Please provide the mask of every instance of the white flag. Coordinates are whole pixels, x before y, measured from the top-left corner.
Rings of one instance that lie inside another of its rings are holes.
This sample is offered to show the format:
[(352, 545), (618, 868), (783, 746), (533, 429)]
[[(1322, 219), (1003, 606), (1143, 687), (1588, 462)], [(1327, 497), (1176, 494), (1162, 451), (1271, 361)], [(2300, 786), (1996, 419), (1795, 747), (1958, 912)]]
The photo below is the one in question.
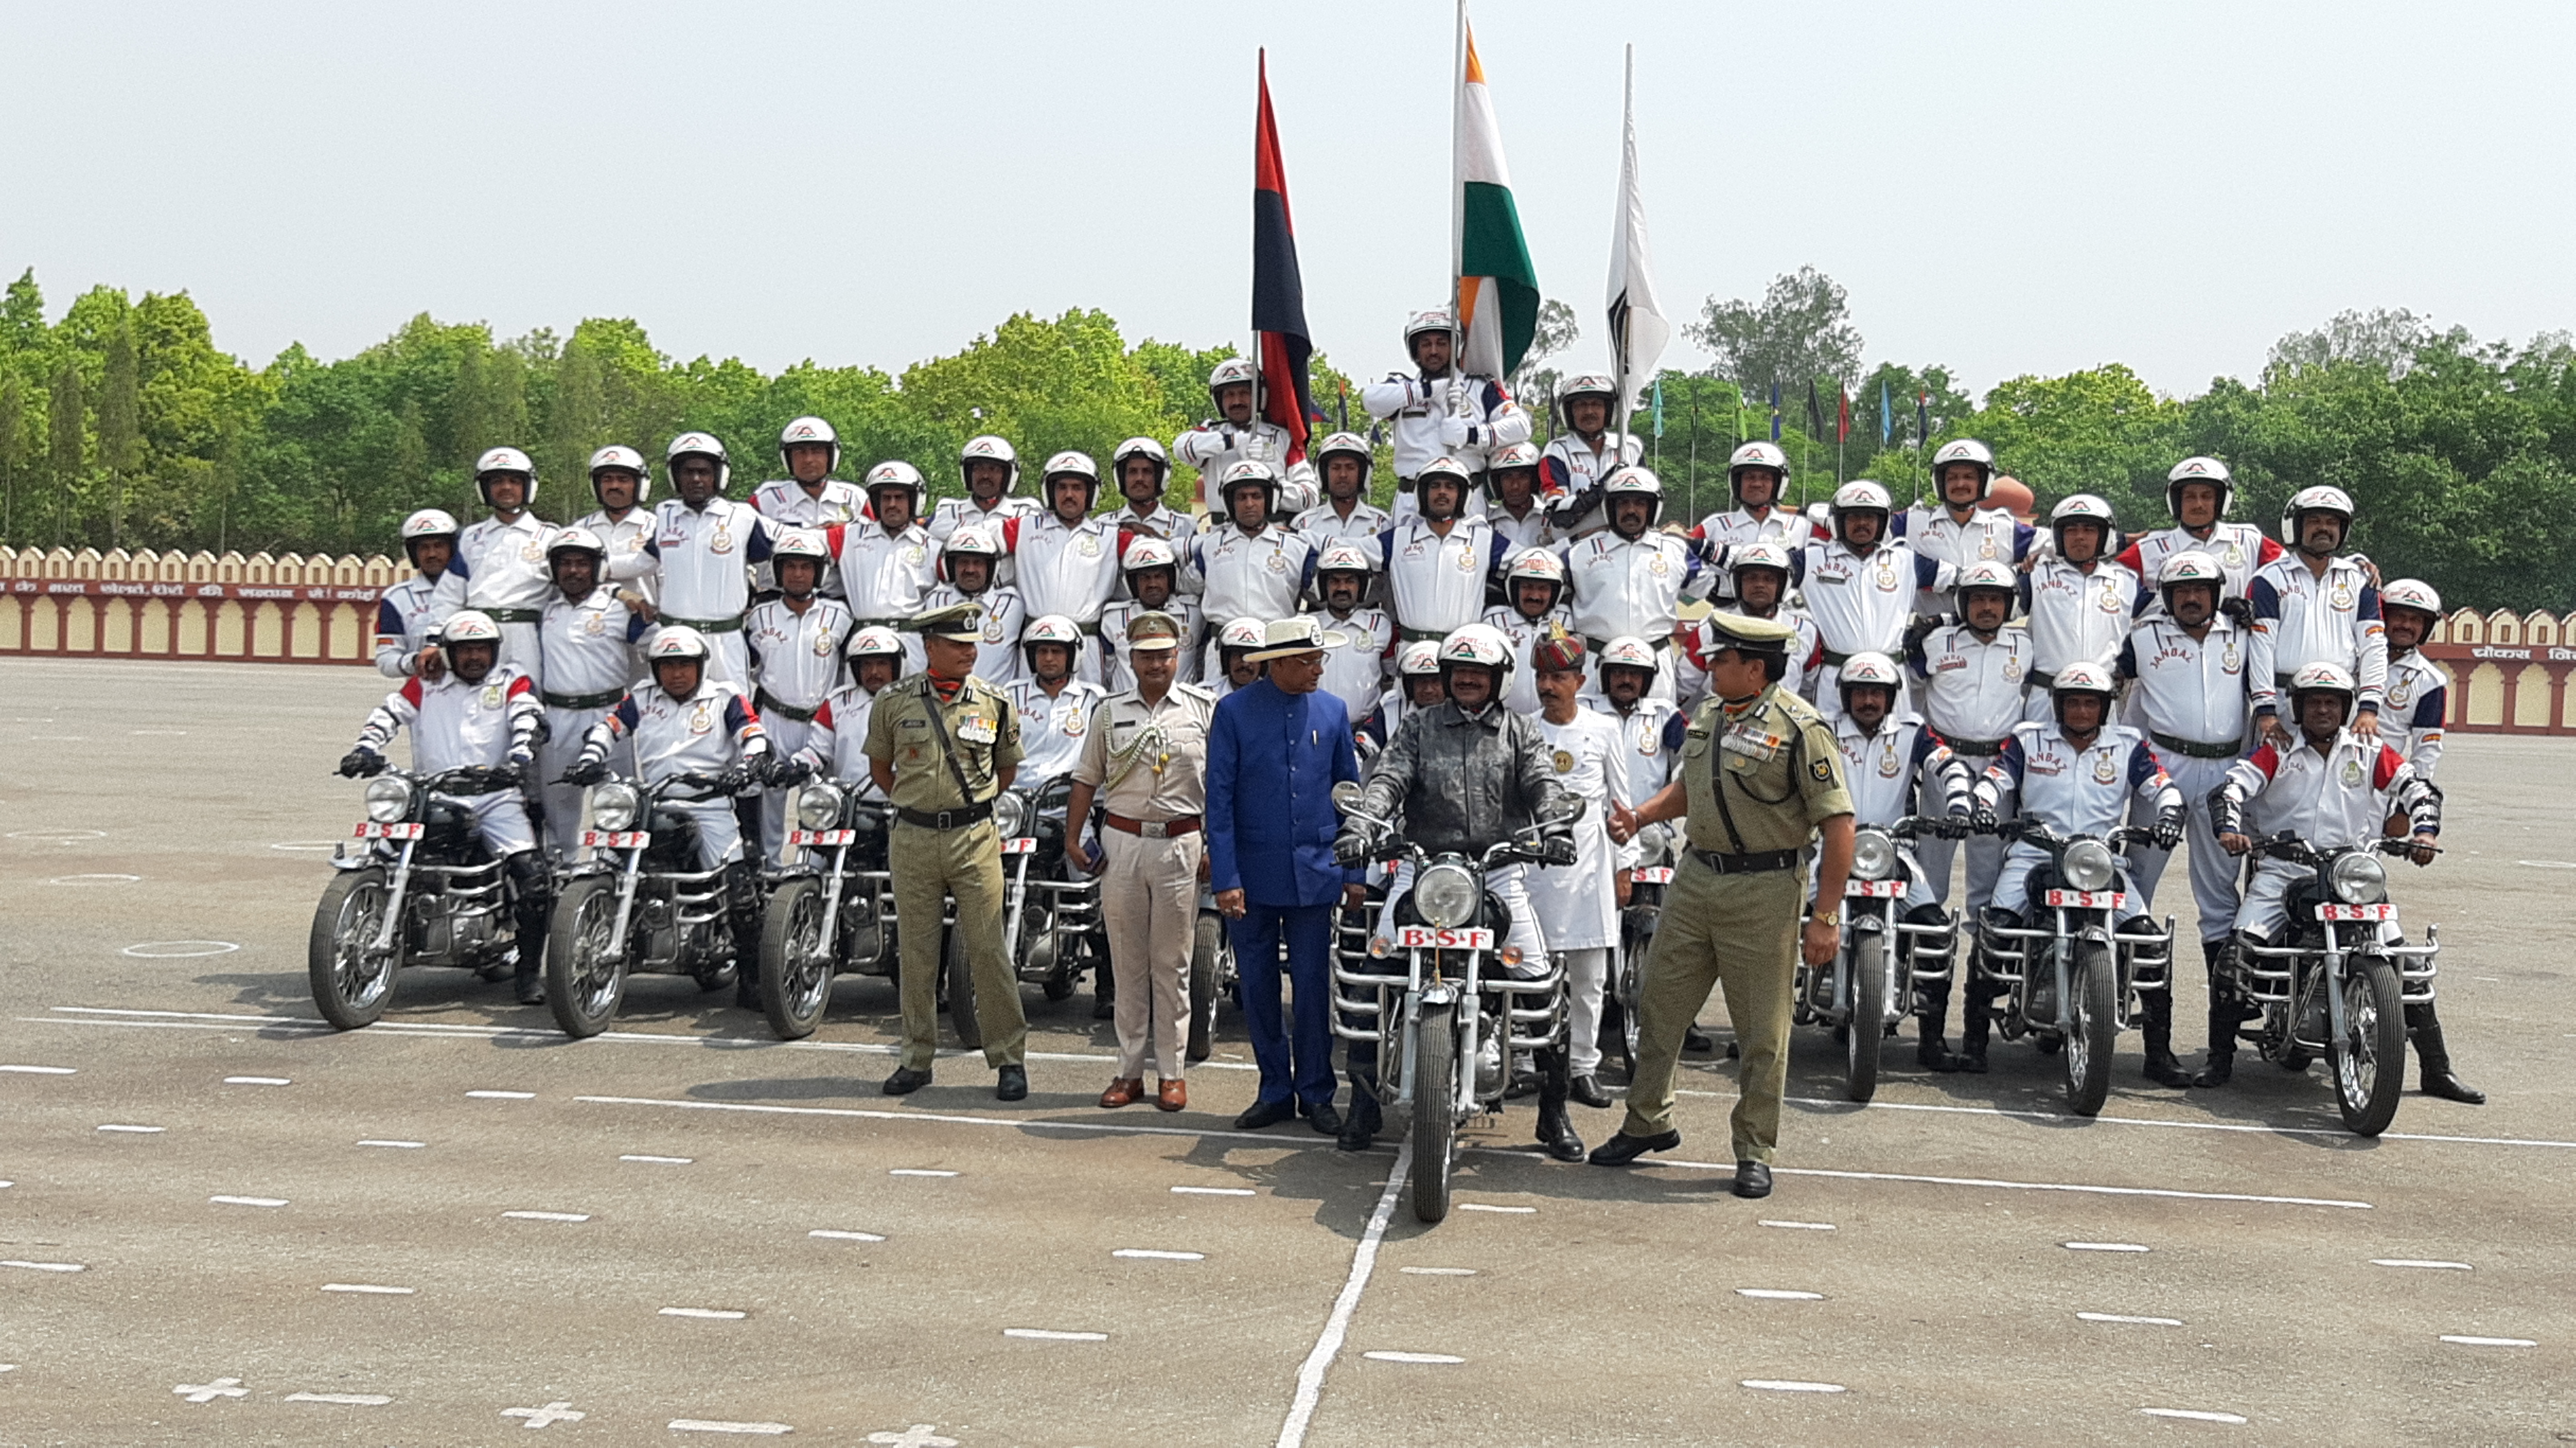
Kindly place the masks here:
[(1636, 135), (1633, 114), (1633, 45), (1628, 47), (1626, 91), (1623, 106), (1623, 151), (1609, 272), (1607, 308), (1615, 371), (1623, 382), (1622, 413), (1628, 400), (1623, 392), (1636, 380), (1653, 376), (1672, 330), (1656, 295), (1649, 258), (1648, 233), (1639, 189)]

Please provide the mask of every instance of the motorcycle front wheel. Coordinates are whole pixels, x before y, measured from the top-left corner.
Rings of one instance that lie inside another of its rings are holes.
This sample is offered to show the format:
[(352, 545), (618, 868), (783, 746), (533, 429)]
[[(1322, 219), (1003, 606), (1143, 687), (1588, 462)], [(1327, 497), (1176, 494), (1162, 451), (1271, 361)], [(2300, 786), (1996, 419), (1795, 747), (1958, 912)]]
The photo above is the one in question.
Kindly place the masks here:
[(2074, 947), (2070, 985), (2074, 996), (2072, 1027), (2065, 1038), (2063, 1055), (2068, 1105), (2076, 1115), (2097, 1116), (2107, 1097), (2118, 1027), (2115, 1005), (2116, 978), (2113, 959), (2108, 945), (2087, 941)]
[(965, 950), (962, 932), (952, 927), (947, 933), (944, 951), (944, 971), (947, 987), (949, 1013), (961, 1048), (972, 1051), (982, 1049), (983, 1040), (976, 1010), (973, 974)]
[(1448, 1214), (1456, 1127), (1454, 1111), (1458, 1065), (1453, 1017), (1456, 1005), (1425, 1006), (1420, 1012), (1417, 1033), (1417, 1074), (1413, 1082), (1412, 1159), (1411, 1167), (1414, 1211), (1418, 1221), (1438, 1223)]
[(763, 1010), (774, 1033), (782, 1040), (799, 1039), (814, 1033), (829, 1002), (835, 971), (834, 953), (823, 939), (824, 885), (819, 879), (794, 879), (781, 886), (769, 903), (760, 944), (759, 986)]
[(1872, 934), (1855, 937), (1851, 953), (1851, 1012), (1845, 1033), (1847, 1097), (1854, 1102), (1867, 1103), (1874, 1095), (1886, 1022), (1887, 972), (1886, 942), (1883, 936)]
[(627, 972), (626, 941), (611, 939), (617, 911), (617, 883), (609, 878), (593, 877), (575, 881), (557, 897), (550, 926), (545, 966), (548, 1006), (566, 1035), (578, 1039), (596, 1036), (613, 1021), (620, 1007)]
[(375, 956), (369, 948), (382, 929), (390, 896), (384, 871), (377, 866), (338, 873), (328, 884), (317, 906), (308, 943), (308, 971), (313, 998), (325, 1019), (338, 1030), (355, 1030), (379, 1020), (390, 1002), (401, 948), (398, 934), (393, 955)]
[(1212, 1054), (1212, 1035), (1217, 1006), (1219, 959), (1226, 933), (1222, 918), (1201, 913), (1196, 922), (1190, 970), (1190, 1017), (1185, 1057), (1191, 1064), (1208, 1060)]
[(2348, 1130), (2365, 1137), (2379, 1136), (2392, 1122), (2402, 1094), (2405, 1044), (2401, 989), (2396, 966), (2383, 956), (2363, 956), (2346, 986), (2346, 1038), (2329, 1043), (2329, 1068), (2336, 1086), (2338, 1110)]
[(1640, 1022), (1639, 1007), (1642, 991), (1642, 977), (1652, 942), (1652, 935), (1641, 935), (1623, 943), (1616, 986), (1617, 1003), (1619, 1007), (1621, 1043), (1628, 1073), (1632, 1079), (1637, 1069), (1640, 1046)]

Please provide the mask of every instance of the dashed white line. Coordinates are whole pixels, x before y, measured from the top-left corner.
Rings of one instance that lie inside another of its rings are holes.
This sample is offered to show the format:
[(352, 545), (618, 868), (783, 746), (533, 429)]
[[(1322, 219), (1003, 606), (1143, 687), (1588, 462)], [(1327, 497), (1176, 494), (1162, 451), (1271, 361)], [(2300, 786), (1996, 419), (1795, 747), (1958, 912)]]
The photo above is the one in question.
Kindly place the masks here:
[(534, 1100), (536, 1093), (523, 1091), (479, 1089), (466, 1091), (467, 1098), (475, 1099), (516, 1100)]
[(158, 1134), (166, 1131), (165, 1127), (150, 1125), (128, 1124), (101, 1124), (95, 1130), (104, 1133), (142, 1134)]
[(1462, 1202), (1456, 1204), (1457, 1210), (1477, 1212), (1511, 1214), (1535, 1214), (1538, 1209), (1532, 1206), (1520, 1206)]
[(1223, 1196), (1234, 1197), (1248, 1197), (1256, 1195), (1255, 1189), (1235, 1187), (1174, 1186), (1169, 1189), (1174, 1194)]
[(2445, 1334), (2440, 1337), (2440, 1341), (2456, 1345), (2483, 1347), (2509, 1347), (2514, 1348), (2537, 1347), (2536, 1340), (2517, 1338)]
[(1108, 1333), (1084, 1331), (1069, 1331), (1023, 1328), (1008, 1328), (1003, 1330), (1003, 1335), (1010, 1338), (1055, 1341), (1104, 1342), (1108, 1340)]
[(237, 1377), (218, 1377), (204, 1385), (175, 1385), (171, 1391), (194, 1404), (203, 1404), (219, 1399), (235, 1399), (248, 1396), (249, 1390), (241, 1385), (243, 1380)]
[(291, 1085), (291, 1078), (256, 1076), (230, 1076), (223, 1079), (223, 1084), (232, 1085), (247, 1085), (271, 1087), (281, 1087)]
[(538, 1408), (523, 1407), (501, 1410), (501, 1416), (525, 1419), (527, 1428), (542, 1429), (557, 1421), (576, 1422), (583, 1420), (587, 1415), (581, 1411), (573, 1410), (568, 1400), (556, 1400)]
[(17, 1268), (62, 1273), (77, 1273), (87, 1270), (83, 1264), (10, 1259), (0, 1261), (0, 1267)]
[(893, 1176), (931, 1178), (954, 1178), (959, 1176), (960, 1172), (953, 1170), (896, 1168), (888, 1172)]
[(1764, 1219), (1758, 1221), (1757, 1225), (1768, 1228), (1821, 1231), (1837, 1231), (1835, 1224)]
[(1738, 1288), (1734, 1292), (1741, 1296), (1754, 1299), (1800, 1301), (1824, 1301), (1823, 1294), (1802, 1290)]
[(362, 1139), (354, 1144), (360, 1147), (406, 1149), (419, 1149), (425, 1147), (426, 1143), (418, 1141), (387, 1139)]
[(240, 951), (241, 945), (231, 942), (189, 939), (182, 940), (142, 942), (122, 948), (120, 954), (137, 959), (188, 959), (222, 955)]
[(2061, 1244), (2067, 1250), (2121, 1253), (2148, 1253), (2151, 1249), (2146, 1245), (2126, 1243), (2091, 1242), (2068, 1241)]
[(1295, 1393), (1275, 1448), (1301, 1448), (1318, 1405), (1324, 1380), (1347, 1335), (1349, 1324), (1373, 1272), (1375, 1262), (1412, 1161), (1412, 1146), (1409, 1136), (1400, 1143), (1390, 1175), (1366, 1225), (1344, 1285), (1313, 1348), (1300, 1367)]
[(360, 1406), (382, 1406), (394, 1402), (392, 1396), (373, 1394), (321, 1393), (298, 1392), (288, 1395), (284, 1401)]
[(216, 1195), (209, 1198), (210, 1204), (218, 1204), (270, 1208), (277, 1208), (289, 1205), (288, 1199), (227, 1195)]
[(792, 1433), (792, 1426), (783, 1423), (704, 1420), (683, 1418), (671, 1420), (667, 1426), (671, 1432), (709, 1432), (744, 1435), (776, 1436)]
[(1740, 1381), (1741, 1386), (1756, 1390), (1806, 1393), (1839, 1394), (1848, 1390), (1842, 1385), (1822, 1382), (1790, 1380), (1749, 1379)]
[(1461, 1277), (1477, 1275), (1475, 1269), (1450, 1267), (1406, 1266), (1399, 1269), (1403, 1274), (1428, 1276)]
[(0, 1073), (40, 1075), (67, 1075), (76, 1074), (77, 1068), (42, 1065), (20, 1064), (0, 1064)]
[(2144, 1407), (2139, 1410), (2142, 1414), (2163, 1418), (2237, 1425), (2243, 1425), (2248, 1421), (2246, 1417), (2237, 1414), (2211, 1411)]
[(324, 1292), (370, 1295), (415, 1295), (416, 1289), (410, 1287), (369, 1284), (327, 1283), (319, 1289)]
[(692, 1158), (652, 1155), (629, 1154), (618, 1157), (620, 1161), (653, 1164), (692, 1164)]
[(1451, 1365), (1462, 1364), (1466, 1361), (1463, 1357), (1445, 1354), (1402, 1351), (1381, 1350), (1364, 1352), (1362, 1356), (1367, 1359), (1376, 1361), (1405, 1364), (1438, 1365)]
[(1204, 1261), (1204, 1253), (1184, 1251), (1127, 1248), (1113, 1250), (1112, 1254), (1114, 1258), (1183, 1261)]
[(2156, 1316), (2129, 1315), (2079, 1311), (2075, 1314), (2079, 1320), (2099, 1323), (2168, 1326), (2183, 1326), (2182, 1320)]
[(808, 1232), (809, 1238), (871, 1242), (882, 1242), (887, 1239), (882, 1235), (859, 1231), (828, 1229), (815, 1229)]
[(582, 1223), (591, 1219), (588, 1214), (530, 1210), (509, 1210), (500, 1214), (503, 1218), (564, 1223)]
[(2472, 1265), (2464, 1262), (2424, 1259), (2372, 1259), (2372, 1265), (2395, 1268), (2472, 1271)]
[(674, 1317), (715, 1320), (742, 1320), (748, 1316), (747, 1311), (667, 1306), (659, 1309), (659, 1315)]

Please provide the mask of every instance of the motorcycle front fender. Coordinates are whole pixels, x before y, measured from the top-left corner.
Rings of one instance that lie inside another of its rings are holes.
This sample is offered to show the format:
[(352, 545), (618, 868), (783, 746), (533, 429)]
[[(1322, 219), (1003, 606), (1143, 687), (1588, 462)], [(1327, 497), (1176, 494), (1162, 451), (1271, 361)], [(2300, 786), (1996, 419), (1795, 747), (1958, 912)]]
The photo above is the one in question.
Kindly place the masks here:
[(1424, 1006), (1444, 1006), (1454, 1004), (1458, 998), (1458, 988), (1453, 982), (1441, 981), (1424, 987), (1419, 994), (1420, 1003)]

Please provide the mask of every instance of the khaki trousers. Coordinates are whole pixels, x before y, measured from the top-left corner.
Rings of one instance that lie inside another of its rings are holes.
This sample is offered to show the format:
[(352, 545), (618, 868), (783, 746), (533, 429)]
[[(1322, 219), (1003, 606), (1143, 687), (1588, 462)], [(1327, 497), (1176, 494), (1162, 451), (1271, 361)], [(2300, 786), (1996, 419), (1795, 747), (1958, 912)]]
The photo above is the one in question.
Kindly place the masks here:
[(960, 829), (940, 831), (898, 820), (889, 839), (889, 863), (898, 914), (901, 962), (900, 997), (904, 1036), (899, 1064), (908, 1069), (931, 1070), (938, 1037), (936, 991), (943, 965), (943, 894), (956, 897), (956, 931), (973, 977), (975, 1015), (983, 1035), (985, 1059), (994, 1067), (1023, 1063), (1026, 1028), (1016, 973), (1003, 950), (1004, 887), (998, 836), (990, 818)]
[(1178, 838), (1152, 839), (1109, 829), (1100, 837), (1107, 864), (1102, 881), (1102, 901), (1115, 985), (1115, 1024), (1120, 1050), (1119, 1079), (1141, 1079), (1149, 1054), (1160, 1080), (1183, 1080), (1190, 1005), (1189, 980), (1198, 913), (1198, 870), (1205, 838), (1198, 831)]
[(1740, 1096), (1730, 1121), (1735, 1159), (1770, 1162), (1775, 1154), (1785, 1074), (1791, 998), (1806, 877), (1805, 868), (1723, 877), (1685, 856), (1667, 898), (1641, 985), (1639, 1062), (1629, 1089), (1624, 1134), (1649, 1137), (1672, 1128), (1675, 1068), (1685, 1033), (1715, 987), (1721, 987), (1741, 1053)]

